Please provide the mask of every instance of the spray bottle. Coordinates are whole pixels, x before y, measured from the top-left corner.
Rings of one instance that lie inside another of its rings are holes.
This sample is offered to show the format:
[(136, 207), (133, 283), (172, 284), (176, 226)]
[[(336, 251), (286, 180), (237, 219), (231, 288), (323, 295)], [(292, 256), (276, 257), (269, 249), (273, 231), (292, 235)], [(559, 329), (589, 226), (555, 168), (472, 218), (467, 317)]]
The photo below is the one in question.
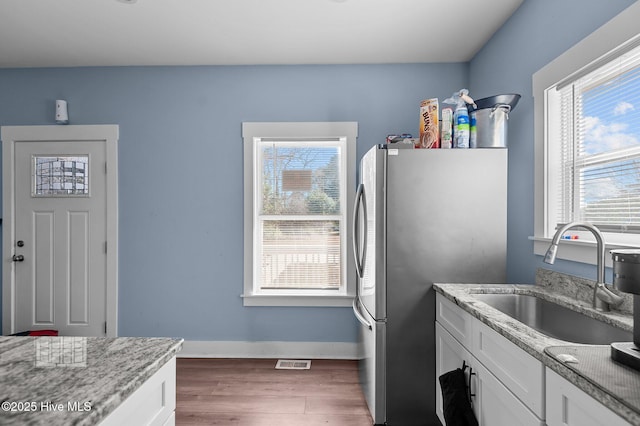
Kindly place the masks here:
[(469, 110), (470, 124), (470, 136), (469, 147), (472, 148), (477, 148), (477, 121), (476, 112), (475, 110), (471, 110), (470, 112)]
[(461, 89), (460, 91), (453, 93), (452, 97), (444, 100), (443, 103), (456, 105), (453, 121), (453, 148), (469, 148), (470, 136), (470, 123), (469, 114), (467, 108), (467, 104), (471, 104), (475, 105), (473, 100), (468, 95), (468, 89)]

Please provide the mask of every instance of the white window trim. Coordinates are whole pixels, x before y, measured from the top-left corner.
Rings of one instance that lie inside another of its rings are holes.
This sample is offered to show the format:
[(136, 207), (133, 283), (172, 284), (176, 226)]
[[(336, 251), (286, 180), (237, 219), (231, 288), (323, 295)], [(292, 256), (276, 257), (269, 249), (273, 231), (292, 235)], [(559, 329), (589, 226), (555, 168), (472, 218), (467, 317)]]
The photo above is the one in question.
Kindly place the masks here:
[[(544, 255), (553, 235), (546, 235), (547, 224), (549, 219), (547, 215), (548, 193), (551, 189), (547, 177), (548, 172), (545, 159), (548, 154), (545, 148), (545, 141), (548, 130), (547, 123), (552, 117), (545, 117), (545, 106), (548, 102), (547, 89), (570, 76), (579, 72), (587, 66), (628, 41), (640, 35), (638, 24), (640, 20), (640, 2), (636, 2), (598, 29), (537, 72), (533, 76), (534, 116), (535, 167), (534, 218), (534, 236), (530, 237), (534, 243), (534, 254)], [(558, 258), (589, 264), (596, 264), (595, 242), (585, 239), (562, 243), (558, 252)], [(622, 247), (638, 247), (625, 244), (607, 244), (607, 249)], [(606, 256), (607, 266), (611, 266), (610, 256)]]
[[(356, 152), (357, 122), (243, 122), (242, 127), (242, 135), (244, 143), (244, 283), (243, 306), (289, 306), (336, 307), (351, 306), (356, 284), (353, 253), (349, 246), (352, 224), (350, 219), (353, 215), (353, 204), (356, 182)], [(346, 293), (339, 295), (316, 295), (254, 294), (253, 287), (253, 234), (254, 178), (253, 147), (255, 138), (326, 138), (329, 137), (346, 137), (347, 160), (349, 164), (346, 175), (346, 190), (347, 196), (346, 211), (346, 243), (344, 248), (346, 252)]]

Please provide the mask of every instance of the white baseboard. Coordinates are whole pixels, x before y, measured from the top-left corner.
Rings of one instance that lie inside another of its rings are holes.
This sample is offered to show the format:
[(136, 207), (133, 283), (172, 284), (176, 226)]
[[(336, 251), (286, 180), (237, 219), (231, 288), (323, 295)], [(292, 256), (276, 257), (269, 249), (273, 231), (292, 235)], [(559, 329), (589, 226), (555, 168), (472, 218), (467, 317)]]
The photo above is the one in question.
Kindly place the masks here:
[(358, 343), (340, 342), (293, 342), (271, 341), (250, 342), (244, 341), (195, 341), (185, 340), (181, 351), (176, 355), (180, 358), (275, 358), (298, 359), (359, 359)]

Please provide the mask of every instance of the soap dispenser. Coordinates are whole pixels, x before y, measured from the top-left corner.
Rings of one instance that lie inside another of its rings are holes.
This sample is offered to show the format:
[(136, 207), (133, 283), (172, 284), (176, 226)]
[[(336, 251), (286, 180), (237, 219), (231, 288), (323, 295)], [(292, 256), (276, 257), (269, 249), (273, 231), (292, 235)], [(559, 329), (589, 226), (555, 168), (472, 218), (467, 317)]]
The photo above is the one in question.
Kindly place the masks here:
[(622, 292), (633, 294), (633, 317), (634, 323), (633, 338), (633, 342), (616, 342), (611, 344), (611, 358), (615, 361), (640, 371), (640, 249), (621, 249), (611, 251), (613, 262), (613, 283), (615, 288)]

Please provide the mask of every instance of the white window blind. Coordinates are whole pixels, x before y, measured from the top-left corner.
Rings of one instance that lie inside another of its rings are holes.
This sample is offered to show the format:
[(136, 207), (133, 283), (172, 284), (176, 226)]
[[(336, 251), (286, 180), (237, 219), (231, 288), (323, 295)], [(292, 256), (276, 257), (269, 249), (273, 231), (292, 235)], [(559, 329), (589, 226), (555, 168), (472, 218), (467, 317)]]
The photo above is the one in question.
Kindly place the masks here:
[(606, 62), (600, 61), (588, 70), (582, 70), (578, 78), (563, 81), (558, 87), (559, 108), (555, 109), (560, 121), (558, 140), (560, 144), (558, 181), (551, 183), (560, 187), (554, 192), (558, 195), (555, 222), (561, 225), (578, 219), (596, 224), (604, 231), (621, 233), (630, 232), (640, 232), (640, 47), (633, 47), (615, 55), (609, 55)]
[(256, 172), (255, 229), (254, 240), (256, 266), (255, 271), (254, 292), (259, 293), (292, 290), (334, 292), (343, 290), (343, 268), (345, 256), (343, 235), (346, 231), (345, 189), (346, 163), (345, 158), (346, 138), (314, 140), (290, 140), (262, 138), (256, 142)]

